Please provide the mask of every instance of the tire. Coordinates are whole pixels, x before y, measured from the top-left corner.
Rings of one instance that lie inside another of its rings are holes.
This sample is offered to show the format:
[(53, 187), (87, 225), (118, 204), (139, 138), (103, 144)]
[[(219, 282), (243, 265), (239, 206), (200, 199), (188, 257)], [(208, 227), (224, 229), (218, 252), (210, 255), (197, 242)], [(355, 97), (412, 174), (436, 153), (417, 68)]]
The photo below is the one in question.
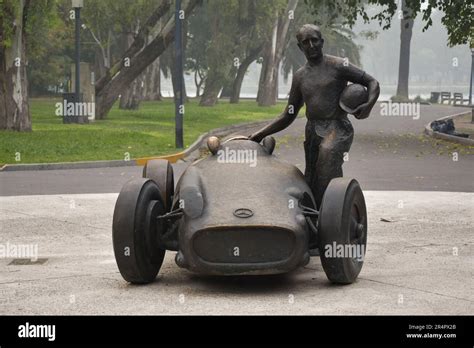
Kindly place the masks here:
[[(318, 223), (318, 242), (320, 253), (320, 257), (323, 268), (329, 280), (334, 283), (341, 284), (349, 284), (354, 282), (361, 270), (365, 253), (367, 241), (367, 215), (365, 201), (362, 191), (359, 184), (355, 179), (341, 178), (336, 178), (331, 181), (326, 190), (323, 198)], [(345, 253), (342, 257), (333, 253), (328, 253), (328, 251), (335, 252), (339, 245), (345, 246), (350, 244), (352, 249), (352, 254)]]
[(162, 223), (155, 217), (166, 213), (159, 189), (156, 183), (149, 179), (137, 178), (129, 181), (124, 185), (118, 197), (114, 211), (112, 232), (114, 252), (117, 264), (122, 277), (128, 282), (140, 284), (152, 282), (160, 269), (165, 255), (165, 250), (159, 248), (156, 242), (158, 234), (162, 234), (164, 228)]
[(165, 208), (168, 213), (171, 210), (172, 200), (174, 193), (174, 180), (173, 169), (169, 161), (161, 159), (157, 159), (155, 160), (149, 160), (145, 166), (144, 166), (142, 174), (143, 178), (148, 178), (153, 180), (158, 186), (162, 195), (163, 202), (165, 203)]

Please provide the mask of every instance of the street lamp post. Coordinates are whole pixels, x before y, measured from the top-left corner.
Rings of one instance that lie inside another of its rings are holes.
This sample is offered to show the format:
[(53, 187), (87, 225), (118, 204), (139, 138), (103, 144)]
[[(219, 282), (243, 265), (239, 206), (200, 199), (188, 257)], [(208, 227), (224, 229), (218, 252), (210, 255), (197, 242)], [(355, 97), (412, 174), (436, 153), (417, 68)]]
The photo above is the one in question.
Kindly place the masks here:
[(184, 107), (183, 84), (183, 58), (182, 35), (181, 1), (182, 0), (176, 0), (175, 17), (175, 55), (176, 59), (175, 63), (176, 73), (176, 85), (175, 91), (177, 95), (175, 95), (175, 144), (176, 148), (184, 148), (183, 135), (183, 121)]
[(472, 86), (473, 82), (474, 66), (474, 47), (471, 47), (471, 73), (470, 80), (469, 97), (469, 105), (472, 105)]
[[(83, 0), (72, 0), (72, 6), (74, 10), (75, 14), (75, 95), (74, 99), (76, 104), (82, 102), (82, 97), (80, 91), (80, 34), (81, 26), (80, 11), (83, 6)], [(73, 115), (74, 122), (80, 123), (84, 123), (88, 121), (87, 116), (83, 115)]]
[(474, 65), (474, 48), (472, 40), (471, 43), (471, 74), (470, 78), (469, 97), (469, 104), (471, 107), (471, 123), (474, 123), (474, 110), (472, 102), (472, 87), (473, 83)]

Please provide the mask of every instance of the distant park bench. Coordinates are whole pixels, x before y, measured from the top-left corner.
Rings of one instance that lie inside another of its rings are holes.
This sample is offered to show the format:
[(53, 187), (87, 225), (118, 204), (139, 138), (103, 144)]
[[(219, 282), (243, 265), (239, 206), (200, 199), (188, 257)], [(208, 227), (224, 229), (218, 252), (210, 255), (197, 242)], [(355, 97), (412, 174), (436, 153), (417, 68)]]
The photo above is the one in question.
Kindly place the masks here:
[(456, 105), (457, 104), (463, 105), (464, 103), (468, 104), (470, 99), (466, 99), (463, 97), (463, 93), (453, 93), (453, 97), (451, 97), (451, 92), (431, 92), (430, 101), (430, 102), (434, 103), (438, 103), (442, 104), (446, 101), (450, 104)]
[(469, 98), (465, 99), (463, 98), (463, 94), (461, 93), (455, 93), (453, 94), (453, 98), (452, 100), (454, 105), (458, 103), (461, 103), (459, 104), (463, 105), (465, 101), (467, 105), (469, 102)]
[(441, 99), (440, 103), (442, 104), (445, 102), (443, 101), (448, 101), (448, 104), (452, 103), (451, 102), (451, 92), (441, 92)]

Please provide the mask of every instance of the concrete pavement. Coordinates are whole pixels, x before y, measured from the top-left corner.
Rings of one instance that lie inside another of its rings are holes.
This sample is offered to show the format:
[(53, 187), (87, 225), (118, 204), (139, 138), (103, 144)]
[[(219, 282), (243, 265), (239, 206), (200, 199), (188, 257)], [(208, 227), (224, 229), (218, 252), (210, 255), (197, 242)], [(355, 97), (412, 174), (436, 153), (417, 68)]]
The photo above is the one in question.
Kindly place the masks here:
[(474, 249), (473, 232), (474, 193), (417, 192), (395, 191), (365, 191), (369, 220), (368, 248), (364, 266), (357, 282), (347, 286), (330, 285), (317, 256), (305, 267), (286, 275), (253, 277), (203, 277), (179, 268), (174, 262), (174, 252), (168, 252), (158, 278), (153, 284), (139, 286), (130, 285), (121, 278), (114, 260), (111, 237), (111, 223), (116, 194), (92, 194), (0, 197), (2, 243), (37, 244), (38, 257), (47, 259), (44, 263), (31, 265), (9, 265), (11, 258), (0, 259), (0, 314), (278, 314), (472, 314), (474, 310), (474, 280), (473, 273)]

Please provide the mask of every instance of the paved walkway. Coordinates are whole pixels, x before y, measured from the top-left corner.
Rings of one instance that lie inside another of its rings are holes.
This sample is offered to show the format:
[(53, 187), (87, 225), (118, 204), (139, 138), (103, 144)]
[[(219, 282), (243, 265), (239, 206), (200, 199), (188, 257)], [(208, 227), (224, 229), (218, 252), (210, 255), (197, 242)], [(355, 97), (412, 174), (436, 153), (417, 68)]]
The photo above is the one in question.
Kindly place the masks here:
[[(358, 282), (347, 286), (333, 286), (327, 280), (318, 257), (313, 258), (308, 266), (286, 275), (256, 277), (210, 277), (196, 276), (174, 264), (174, 252), (168, 252), (157, 281), (146, 286), (133, 286), (123, 280), (118, 271), (113, 254), (111, 235), (112, 215), (117, 194), (93, 194), (1, 197), (0, 222), (2, 226), (2, 243), (37, 244), (39, 256), (48, 260), (43, 264), (29, 265), (8, 265), (10, 259), (0, 259), (0, 314), (281, 314), (472, 314), (474, 310), (474, 280), (472, 268), (474, 251), (473, 232), (474, 193), (462, 193), (386, 191), (365, 191), (369, 220), (368, 251)], [(392, 221), (384, 223), (381, 218)]]

